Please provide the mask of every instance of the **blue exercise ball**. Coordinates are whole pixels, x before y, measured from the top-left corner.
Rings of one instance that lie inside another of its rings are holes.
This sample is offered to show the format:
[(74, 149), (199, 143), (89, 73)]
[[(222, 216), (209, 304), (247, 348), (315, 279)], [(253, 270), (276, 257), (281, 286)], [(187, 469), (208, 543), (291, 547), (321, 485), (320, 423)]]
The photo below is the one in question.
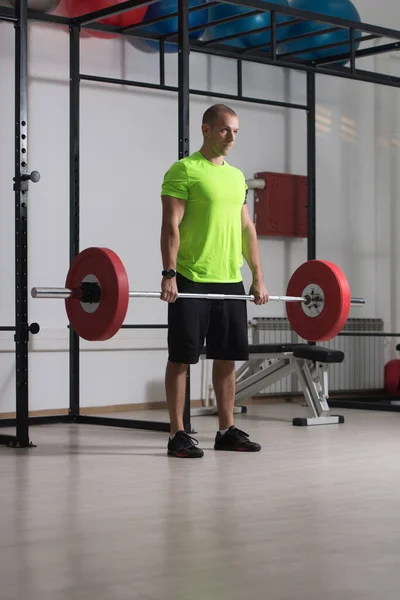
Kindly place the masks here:
[[(350, 53), (349, 32), (347, 28), (339, 31), (328, 33), (323, 33), (306, 38), (291, 41), (287, 41), (279, 45), (278, 50), (279, 54), (289, 53), (308, 49), (306, 53), (296, 54), (293, 58), (304, 60), (315, 60), (319, 58), (325, 58), (341, 54)], [(291, 0), (291, 7), (297, 9), (318, 12), (325, 15), (342, 18), (353, 21), (360, 22), (361, 18), (354, 4), (349, 0)], [(304, 21), (290, 26), (287, 37), (292, 37), (315, 31), (319, 31), (332, 27), (327, 23), (319, 23), (311, 21)], [(320, 48), (321, 46), (344, 41), (348, 43), (330, 48)], [(347, 63), (348, 59), (336, 62), (342, 66)], [(355, 36), (360, 38), (361, 32), (356, 31)], [(359, 42), (356, 41), (355, 48), (359, 48)]]
[[(178, 12), (178, 0), (162, 0), (158, 3), (150, 4), (145, 18), (143, 21), (143, 25), (150, 20)], [(139, 31), (143, 32), (147, 31), (164, 35), (172, 34), (178, 32), (178, 18), (174, 17), (146, 27), (140, 28)], [(195, 27), (205, 25), (208, 21), (207, 0), (189, 0), (189, 8), (197, 6), (204, 5), (204, 10), (200, 10), (195, 12), (189, 13), (189, 27)], [(159, 50), (159, 41), (139, 39), (152, 50)], [(178, 51), (178, 44), (165, 43), (164, 48), (165, 52), (172, 53)], [(190, 39), (199, 39), (204, 32), (204, 29), (190, 33)], [(133, 45), (138, 47), (134, 41), (127, 36), (128, 41)]]
[[(213, 39), (236, 34), (244, 34), (238, 38), (222, 42), (223, 44), (243, 48), (249, 48), (263, 44), (268, 45), (271, 39), (271, 34), (270, 30), (250, 35), (246, 35), (257, 29), (271, 26), (270, 11), (253, 16), (241, 18), (227, 23), (210, 27), (208, 35), (209, 39)], [(209, 22), (238, 15), (245, 15), (254, 9), (231, 5), (225, 3), (209, 8)], [(284, 39), (288, 34), (289, 26), (276, 28), (276, 40)], [(276, 22), (280, 23), (291, 19), (288, 15), (277, 14)], [(288, 0), (274, 0), (274, 3), (287, 7), (289, 6)]]

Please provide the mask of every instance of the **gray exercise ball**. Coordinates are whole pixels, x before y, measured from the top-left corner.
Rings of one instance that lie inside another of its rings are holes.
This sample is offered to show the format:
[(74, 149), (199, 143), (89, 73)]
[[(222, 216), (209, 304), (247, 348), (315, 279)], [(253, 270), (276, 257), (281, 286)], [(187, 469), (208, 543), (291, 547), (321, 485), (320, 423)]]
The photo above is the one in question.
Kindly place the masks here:
[[(61, 0), (28, 0), (28, 8), (34, 11), (47, 13), (55, 10), (59, 4)], [(18, 0), (9, 0), (10, 5), (14, 7), (17, 4)]]

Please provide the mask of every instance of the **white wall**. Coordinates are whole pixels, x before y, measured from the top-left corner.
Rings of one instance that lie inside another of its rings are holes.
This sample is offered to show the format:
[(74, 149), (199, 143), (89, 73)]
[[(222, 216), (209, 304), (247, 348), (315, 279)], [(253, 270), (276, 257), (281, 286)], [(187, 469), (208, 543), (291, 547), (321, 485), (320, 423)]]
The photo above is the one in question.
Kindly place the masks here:
[[(346, 272), (354, 295), (366, 297), (366, 307), (352, 310), (351, 316), (382, 317), (388, 330), (400, 329), (396, 300), (400, 279), (397, 266), (398, 192), (398, 157), (399, 147), (397, 90), (322, 76), (317, 79), (317, 256), (335, 261)], [(91, 245), (112, 247), (121, 257), (129, 273), (131, 289), (159, 289), (161, 260), (159, 251), (160, 211), (160, 186), (164, 172), (177, 157), (177, 98), (176, 94), (82, 82), (81, 91), (81, 248)], [(29, 28), (29, 168), (41, 171), (41, 183), (29, 187), (29, 287), (45, 285), (63, 286), (68, 267), (69, 213), (68, 53), (69, 39), (66, 30), (35, 24)], [(165, 331), (122, 331), (112, 341), (100, 344), (82, 344), (82, 406), (92, 406), (164, 400), (163, 380), (166, 357)], [(229, 160), (251, 178), (260, 169), (306, 174), (306, 116), (302, 112), (231, 102), (240, 116), (240, 134)], [(13, 26), (0, 22), (0, 131), (0, 282), (3, 292), (0, 296), (1, 323), (14, 323), (13, 157)], [(67, 321), (62, 301), (29, 300), (29, 319), (41, 323), (41, 333), (32, 338), (30, 360), (30, 405), (32, 409), (68, 407), (68, 386)], [(81, 72), (155, 82), (158, 75), (158, 55), (141, 52), (121, 40), (81, 39)], [(248, 64), (244, 70), (244, 94), (305, 103), (305, 75), (300, 73), (286, 73), (279, 68)], [(260, 245), (267, 284), (272, 294), (282, 293), (293, 270), (306, 259), (306, 240), (260, 239)], [(235, 64), (227, 60), (191, 55), (191, 87), (235, 94)], [(14, 363), (12, 335), (3, 334), (0, 339), (0, 413), (14, 410)], [(156, 300), (131, 300), (127, 321), (131, 323), (165, 323), (167, 306)], [(400, 28), (400, 11), (393, 2), (378, 5), (359, 0), (358, 6), (366, 21)], [(212, 99), (191, 96), (191, 152), (201, 145), (200, 118)], [(284, 306), (273, 302), (265, 309), (249, 306), (249, 315), (284, 316)], [(177, 84), (177, 55), (168, 55), (167, 84)], [(193, 369), (192, 398), (201, 397), (201, 365)], [(396, 58), (385, 57), (378, 59), (386, 72), (400, 72)], [(363, 68), (375, 68), (374, 58), (363, 62)], [(246, 286), (250, 285), (249, 270), (242, 269)], [(252, 194), (248, 203), (253, 210)]]

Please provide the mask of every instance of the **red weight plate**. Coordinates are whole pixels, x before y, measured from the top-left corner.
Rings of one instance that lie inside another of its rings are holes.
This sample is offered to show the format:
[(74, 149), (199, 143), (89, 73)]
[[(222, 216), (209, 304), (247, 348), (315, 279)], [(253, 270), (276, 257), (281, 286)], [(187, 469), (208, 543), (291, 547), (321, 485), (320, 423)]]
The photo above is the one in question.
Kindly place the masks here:
[(386, 393), (391, 396), (400, 396), (400, 359), (394, 359), (386, 363), (384, 370), (384, 388)]
[(90, 313), (86, 312), (78, 298), (70, 298), (65, 300), (67, 313), (72, 329), (81, 337), (89, 341), (104, 341), (114, 336), (119, 330), (125, 319), (129, 302), (129, 284), (126, 271), (119, 257), (111, 249), (91, 247), (84, 250), (77, 255), (70, 267), (66, 280), (66, 288), (75, 289), (80, 287), (84, 278), (89, 275), (93, 275), (98, 279), (101, 289), (101, 296), (97, 311)]
[(312, 260), (304, 263), (294, 272), (289, 282), (286, 294), (290, 296), (302, 296), (307, 285), (316, 284), (322, 289), (324, 296), (324, 306), (320, 314), (314, 318), (305, 314), (302, 307), (302, 303), (286, 303), (287, 317), (293, 328), (303, 340), (315, 342), (330, 340), (342, 330), (348, 318), (351, 299), (349, 285), (343, 272), (333, 262), (318, 260)]

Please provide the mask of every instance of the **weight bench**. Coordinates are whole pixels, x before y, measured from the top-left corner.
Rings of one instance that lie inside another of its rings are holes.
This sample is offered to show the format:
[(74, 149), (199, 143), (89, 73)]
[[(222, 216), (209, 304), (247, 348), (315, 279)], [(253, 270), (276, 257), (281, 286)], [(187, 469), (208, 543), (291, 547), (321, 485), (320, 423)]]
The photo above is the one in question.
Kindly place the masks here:
[[(250, 359), (237, 370), (236, 385), (235, 412), (247, 412), (247, 408), (240, 403), (281, 379), (295, 373), (297, 377), (311, 415), (293, 419), (293, 425), (297, 426), (320, 425), (344, 423), (344, 416), (330, 415), (330, 409), (328, 403), (328, 372), (329, 364), (344, 362), (344, 352), (306, 344), (295, 344), (285, 343), (276, 344), (249, 345)], [(217, 414), (217, 407), (215, 403), (213, 405), (191, 410), (191, 416), (199, 416), (211, 414)], [(206, 349), (203, 349), (202, 358), (206, 357)]]

